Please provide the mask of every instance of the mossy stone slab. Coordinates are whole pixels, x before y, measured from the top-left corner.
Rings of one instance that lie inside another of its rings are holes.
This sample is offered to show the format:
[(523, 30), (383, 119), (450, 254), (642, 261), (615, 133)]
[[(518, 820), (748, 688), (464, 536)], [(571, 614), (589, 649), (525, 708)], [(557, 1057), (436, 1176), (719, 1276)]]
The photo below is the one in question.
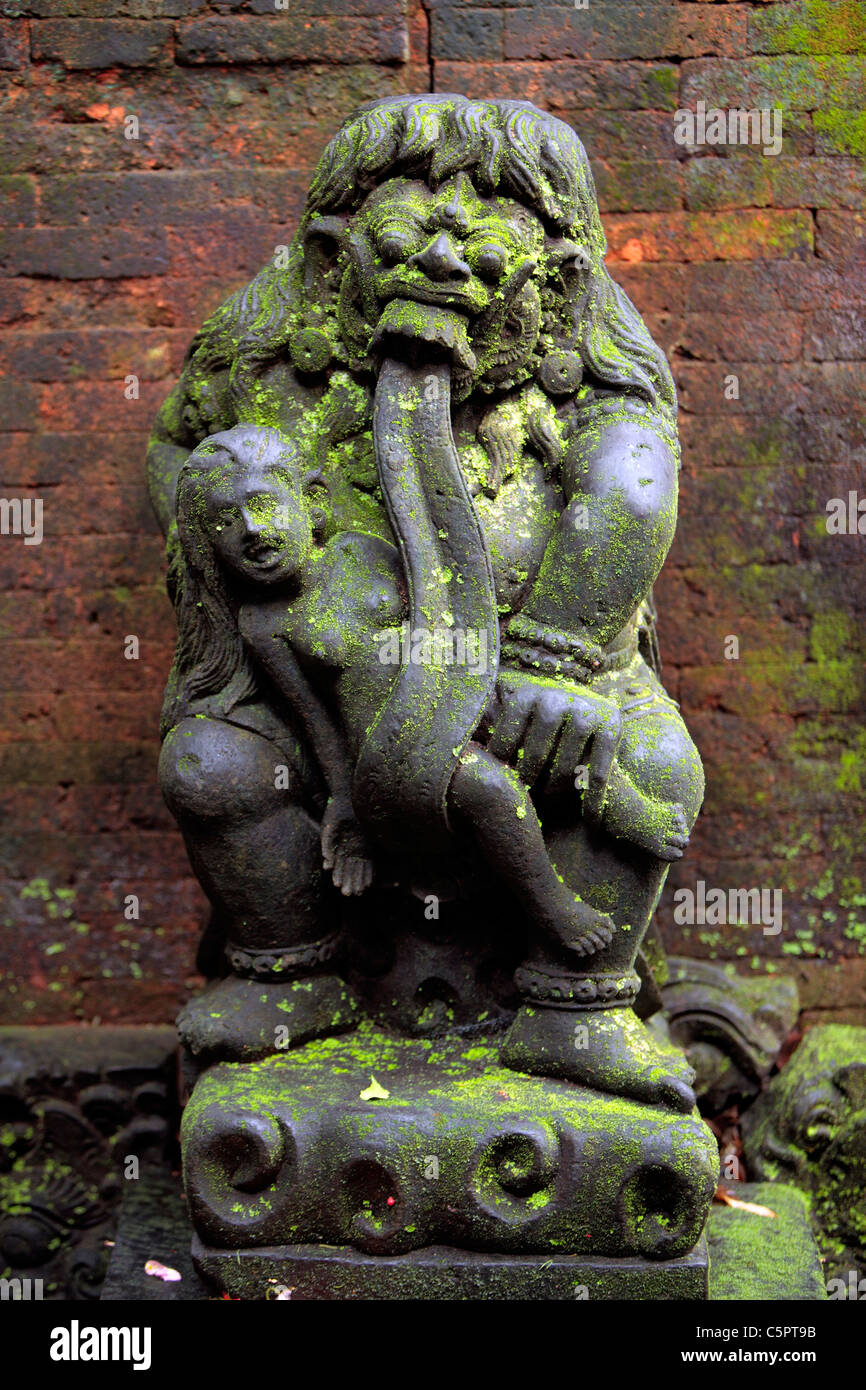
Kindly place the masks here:
[(748, 1300), (825, 1301), (827, 1294), (822, 1266), (810, 1225), (808, 1201), (798, 1189), (775, 1183), (737, 1183), (732, 1191), (738, 1200), (765, 1207), (774, 1212), (774, 1217), (758, 1215), (743, 1209), (715, 1203), (711, 1211), (707, 1231), (710, 1254), (710, 1298), (715, 1301)]

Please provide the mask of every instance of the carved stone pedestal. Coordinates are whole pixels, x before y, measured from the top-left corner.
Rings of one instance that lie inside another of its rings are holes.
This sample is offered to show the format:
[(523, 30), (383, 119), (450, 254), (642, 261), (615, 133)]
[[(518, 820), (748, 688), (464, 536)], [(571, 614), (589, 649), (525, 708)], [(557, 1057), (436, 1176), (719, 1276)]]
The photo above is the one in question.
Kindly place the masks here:
[(495, 1047), (477, 1039), (402, 1039), (376, 1031), (370, 1024), (349, 1037), (329, 1038), (253, 1064), (223, 1064), (201, 1076), (184, 1116), (182, 1136), (188, 1204), (198, 1238), (195, 1251), (201, 1273), (228, 1291), (264, 1297), (270, 1279), (304, 1290), (307, 1297), (566, 1298), (705, 1298), (707, 1256), (698, 1244), (713, 1195), (719, 1159), (713, 1135), (698, 1118), (503, 1069)]

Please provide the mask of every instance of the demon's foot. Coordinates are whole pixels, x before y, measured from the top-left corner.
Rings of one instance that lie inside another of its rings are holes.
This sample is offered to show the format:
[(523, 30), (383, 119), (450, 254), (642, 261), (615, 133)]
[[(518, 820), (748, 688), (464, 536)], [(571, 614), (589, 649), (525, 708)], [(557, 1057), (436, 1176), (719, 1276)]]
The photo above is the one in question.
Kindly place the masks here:
[(692, 1084), (696, 1074), (680, 1054), (658, 1043), (628, 1006), (596, 1010), (575, 1010), (524, 1005), (519, 1011), (502, 1045), (502, 1062), (513, 1070), (567, 1080), (591, 1088), (688, 1113), (696, 1105)]
[(199, 1061), (252, 1061), (296, 1046), (313, 1038), (349, 1031), (357, 1023), (358, 1006), (354, 996), (343, 981), (335, 975), (316, 975), (308, 978), (283, 981), (264, 981), (233, 976), (208, 986), (202, 993), (185, 1005), (176, 1022), (180, 1038)]

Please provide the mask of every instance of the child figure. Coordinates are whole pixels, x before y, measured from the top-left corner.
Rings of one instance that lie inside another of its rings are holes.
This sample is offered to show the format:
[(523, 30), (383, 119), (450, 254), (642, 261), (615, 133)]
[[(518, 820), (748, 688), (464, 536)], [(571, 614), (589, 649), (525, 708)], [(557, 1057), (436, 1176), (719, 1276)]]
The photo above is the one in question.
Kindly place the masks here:
[[(359, 750), (397, 675), (396, 667), (383, 659), (383, 633), (400, 627), (407, 613), (406, 585), (397, 549), (376, 536), (346, 530), (323, 543), (324, 513), (315, 496), (326, 488), (321, 473), (305, 469), (294, 447), (274, 429), (240, 425), (202, 441), (186, 463), (178, 483), (178, 527), (187, 562), (206, 574), (213, 601), (227, 620), (231, 613), (252, 668), (265, 673), (305, 732), (328, 789), (328, 800), (321, 826), (322, 862), (344, 895), (362, 894), (373, 880), (372, 854), (352, 803), (352, 777)], [(533, 802), (519, 774), (477, 742), (470, 742), (457, 765), (447, 793), (446, 806), (452, 829), (473, 839), (499, 878), (509, 886), (529, 917), (559, 945), (579, 955), (591, 955), (612, 940), (614, 921), (579, 898), (565, 883), (550, 860)], [(615, 835), (634, 822), (636, 842), (642, 837), (634, 801), (641, 796), (613, 758), (601, 820)], [(583, 697), (574, 689), (575, 710)]]

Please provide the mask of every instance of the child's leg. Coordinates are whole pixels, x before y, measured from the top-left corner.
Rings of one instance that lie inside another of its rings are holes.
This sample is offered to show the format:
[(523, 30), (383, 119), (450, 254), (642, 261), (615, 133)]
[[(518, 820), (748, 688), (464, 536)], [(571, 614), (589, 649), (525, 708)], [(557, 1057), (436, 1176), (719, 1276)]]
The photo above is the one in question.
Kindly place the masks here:
[(548, 855), (538, 817), (527, 790), (516, 773), (477, 745), (470, 744), (450, 784), (447, 806), (452, 819), (465, 821), (489, 863), (511, 888), (533, 922), (554, 937), (559, 944), (579, 954), (590, 954), (611, 941), (615, 928), (611, 919), (581, 900), (558, 875)]

